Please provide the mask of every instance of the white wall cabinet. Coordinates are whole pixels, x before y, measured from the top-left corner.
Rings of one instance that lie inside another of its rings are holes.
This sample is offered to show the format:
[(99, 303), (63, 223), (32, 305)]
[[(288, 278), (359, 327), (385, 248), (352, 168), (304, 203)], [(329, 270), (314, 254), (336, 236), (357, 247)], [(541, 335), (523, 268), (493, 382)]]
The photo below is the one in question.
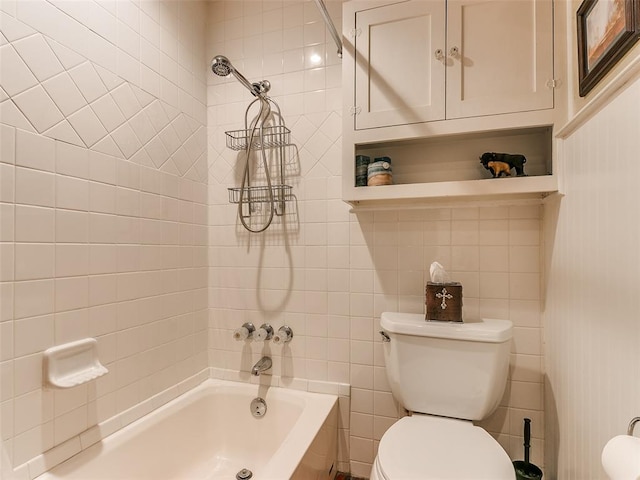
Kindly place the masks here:
[[(544, 195), (558, 188), (553, 166), (553, 126), (557, 124), (558, 58), (554, 58), (554, 38), (560, 32), (554, 18), (557, 8), (551, 0), (353, 0), (344, 3), (343, 18), (344, 53), (343, 64), (343, 199), (355, 205), (361, 201), (455, 197), (485, 197), (493, 193)], [(535, 159), (534, 178), (489, 179), (479, 165), (480, 145), (488, 151), (499, 151), (500, 145), (510, 145), (512, 153), (530, 153)], [(402, 165), (394, 160), (395, 186), (354, 187), (354, 155), (388, 155), (391, 150)], [(532, 150), (532, 139), (541, 132), (546, 146)], [(512, 144), (515, 137), (524, 139), (522, 145)], [(476, 141), (484, 136), (488, 142)]]
[(377, 7), (356, 12), (354, 36), (356, 50), (355, 73), (355, 128), (359, 129), (445, 119), (445, 65), (438, 55), (434, 55), (435, 50), (444, 48), (445, 36), (445, 1), (439, 0), (434, 2), (417, 0)]
[(371, 5), (366, 3), (352, 14), (353, 27), (350, 31), (355, 48), (354, 125), (356, 129), (362, 129), (448, 119), (553, 108), (553, 15), (551, 2), (536, 0), (411, 0), (404, 2), (365, 8)]
[(553, 9), (551, 0), (448, 0), (447, 5), (447, 46), (446, 91), (447, 105), (446, 118), (452, 118), (509, 113), (553, 108), (554, 95), (553, 84)]

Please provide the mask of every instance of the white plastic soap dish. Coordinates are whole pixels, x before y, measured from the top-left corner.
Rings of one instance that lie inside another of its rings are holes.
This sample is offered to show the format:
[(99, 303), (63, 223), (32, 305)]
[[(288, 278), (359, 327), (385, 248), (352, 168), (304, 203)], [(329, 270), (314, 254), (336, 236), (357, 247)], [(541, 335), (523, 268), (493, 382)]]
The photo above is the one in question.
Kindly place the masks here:
[(48, 385), (58, 388), (70, 388), (90, 381), (108, 373), (108, 369), (100, 363), (97, 353), (97, 341), (93, 337), (84, 339), (60, 345), (47, 349), (44, 353), (44, 373)]

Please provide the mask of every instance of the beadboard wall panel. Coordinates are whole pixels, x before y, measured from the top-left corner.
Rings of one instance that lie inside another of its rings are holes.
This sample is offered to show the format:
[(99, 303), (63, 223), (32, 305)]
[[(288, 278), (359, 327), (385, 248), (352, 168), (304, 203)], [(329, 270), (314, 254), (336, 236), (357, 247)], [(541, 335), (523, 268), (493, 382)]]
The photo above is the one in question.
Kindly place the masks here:
[(545, 315), (545, 355), (548, 379), (546, 391), (546, 460), (548, 477), (566, 480), (606, 479), (600, 460), (602, 448), (611, 437), (624, 433), (631, 418), (640, 414), (640, 296), (637, 291), (640, 280), (640, 163), (640, 81), (636, 81), (562, 143), (565, 195), (559, 203), (549, 203), (546, 209), (544, 227), (548, 269)]

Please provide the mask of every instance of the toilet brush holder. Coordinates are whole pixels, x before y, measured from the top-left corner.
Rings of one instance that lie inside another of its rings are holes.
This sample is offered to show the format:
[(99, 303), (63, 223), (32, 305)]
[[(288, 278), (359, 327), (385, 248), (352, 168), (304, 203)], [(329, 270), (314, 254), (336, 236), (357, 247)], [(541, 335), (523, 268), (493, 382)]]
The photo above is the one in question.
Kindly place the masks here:
[(530, 438), (531, 437), (530, 430), (530, 424), (531, 420), (528, 418), (524, 418), (524, 461), (514, 461), (513, 463), (517, 480), (541, 480), (543, 476), (543, 473), (539, 467), (529, 462)]

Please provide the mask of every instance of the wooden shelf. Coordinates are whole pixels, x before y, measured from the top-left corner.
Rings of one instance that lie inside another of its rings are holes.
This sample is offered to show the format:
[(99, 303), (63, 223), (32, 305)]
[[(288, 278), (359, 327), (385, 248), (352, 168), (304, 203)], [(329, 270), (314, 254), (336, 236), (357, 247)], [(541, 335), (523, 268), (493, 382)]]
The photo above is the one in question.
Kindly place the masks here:
[(446, 200), (460, 202), (481, 200), (486, 201), (526, 199), (539, 201), (550, 194), (558, 192), (558, 183), (556, 175), (543, 175), (539, 176), (491, 178), (478, 180), (453, 181), (366, 187), (358, 187), (351, 190), (349, 197), (342, 200), (354, 206), (381, 206), (393, 204), (424, 203)]

